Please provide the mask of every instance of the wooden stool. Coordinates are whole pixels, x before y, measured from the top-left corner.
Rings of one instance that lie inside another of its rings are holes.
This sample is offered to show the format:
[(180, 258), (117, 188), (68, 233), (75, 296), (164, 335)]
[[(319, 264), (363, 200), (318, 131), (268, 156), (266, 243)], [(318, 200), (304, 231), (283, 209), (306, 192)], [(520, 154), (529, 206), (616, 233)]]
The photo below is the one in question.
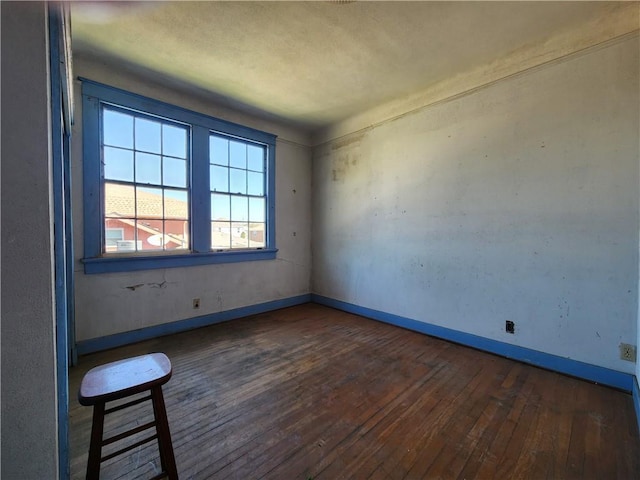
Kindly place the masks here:
[[(99, 479), (101, 463), (146, 443), (157, 439), (163, 471), (152, 479), (168, 478), (172, 480), (178, 480), (177, 472), (163, 396), (161, 386), (171, 378), (172, 370), (170, 360), (162, 353), (154, 353), (118, 361), (96, 367), (87, 372), (83, 378), (78, 396), (81, 405), (94, 407), (92, 428), (86, 478), (90, 480)], [(144, 402), (148, 400), (152, 401), (155, 420), (107, 439), (103, 440), (104, 415)], [(156, 434), (135, 443), (103, 457), (101, 455), (102, 447), (143, 431), (152, 427), (156, 427)], [(151, 391), (150, 395), (105, 410), (106, 402), (125, 398), (146, 391)]]

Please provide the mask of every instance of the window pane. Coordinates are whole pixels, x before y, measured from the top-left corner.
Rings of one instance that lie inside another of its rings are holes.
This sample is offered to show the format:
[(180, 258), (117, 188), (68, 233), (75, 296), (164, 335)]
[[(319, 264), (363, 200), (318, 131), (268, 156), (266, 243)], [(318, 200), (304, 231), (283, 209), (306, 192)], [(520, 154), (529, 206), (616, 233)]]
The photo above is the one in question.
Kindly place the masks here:
[(264, 248), (266, 235), (265, 234), (266, 229), (264, 223), (249, 223), (249, 247), (254, 248)]
[(229, 171), (228, 167), (223, 167), (214, 165), (210, 165), (210, 190), (213, 191), (228, 192), (229, 188), (228, 171)]
[(209, 137), (210, 151), (210, 163), (215, 164), (226, 166), (229, 164), (229, 141), (225, 139), (221, 138), (217, 136), (212, 135)]
[(105, 221), (105, 244), (102, 250), (107, 253), (116, 252), (130, 252), (136, 250), (135, 219), (129, 218), (107, 218)]
[(230, 220), (230, 195), (211, 194), (211, 220)]
[(108, 147), (104, 147), (104, 178), (108, 180), (112, 180), (133, 181), (133, 152), (129, 150), (125, 150), (117, 148)]
[(163, 157), (163, 185), (170, 186), (183, 187), (187, 187), (186, 178), (187, 170), (186, 169), (186, 161), (167, 157)]
[(185, 159), (187, 158), (187, 132), (185, 128), (162, 124), (162, 154)]
[(249, 221), (254, 222), (265, 222), (265, 198), (249, 198)]
[(161, 156), (136, 152), (135, 157), (136, 164), (135, 165), (135, 178), (137, 183), (149, 183), (159, 185), (161, 182)]
[(103, 113), (103, 144), (133, 149), (133, 116), (104, 108)]
[(105, 244), (103, 250), (105, 252), (115, 252), (116, 250), (118, 241), (121, 241), (125, 239), (125, 229), (128, 225), (125, 224), (118, 219), (105, 219)]
[(249, 171), (247, 174), (248, 186), (247, 194), (251, 195), (264, 195), (264, 174)]
[(105, 228), (105, 241), (108, 246), (110, 244), (115, 245), (115, 241), (124, 239), (124, 228), (109, 228), (108, 225)]
[(135, 120), (135, 150), (161, 154), (161, 124), (158, 122), (137, 117)]
[(254, 171), (263, 172), (264, 170), (264, 147), (260, 147), (252, 145), (247, 145), (247, 157), (248, 161), (247, 168)]
[(215, 221), (211, 223), (211, 235), (212, 249), (229, 249), (231, 246), (231, 224), (228, 222), (223, 222)]
[(104, 209), (106, 217), (135, 217), (135, 191), (133, 186), (115, 184), (106, 182), (104, 186), (104, 198), (105, 202)]
[(246, 170), (242, 170), (231, 168), (230, 171), (230, 186), (229, 190), (231, 193), (247, 194), (247, 179)]
[(248, 248), (249, 242), (249, 234), (248, 223), (242, 222), (232, 222), (231, 231), (232, 248)]
[(244, 197), (233, 196), (231, 199), (231, 220), (235, 222), (248, 221), (248, 198)]
[(247, 159), (246, 161), (247, 148), (245, 143), (236, 141), (230, 141), (230, 166), (238, 168), (247, 169)]
[(189, 219), (188, 209), (188, 191), (184, 190), (164, 189), (164, 214), (165, 218), (184, 219)]
[(162, 189), (141, 187), (136, 187), (136, 216), (139, 218), (163, 218), (163, 200)]

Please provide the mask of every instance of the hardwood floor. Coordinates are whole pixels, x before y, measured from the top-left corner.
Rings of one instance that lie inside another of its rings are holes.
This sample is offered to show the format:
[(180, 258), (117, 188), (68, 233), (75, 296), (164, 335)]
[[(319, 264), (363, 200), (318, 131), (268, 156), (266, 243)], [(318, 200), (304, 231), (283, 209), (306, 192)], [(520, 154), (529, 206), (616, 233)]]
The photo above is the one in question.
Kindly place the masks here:
[[(163, 387), (180, 479), (438, 479), (546, 479), (640, 479), (640, 444), (631, 395), (314, 304), (307, 304), (82, 357), (79, 365), (70, 371), (70, 418), (72, 479), (85, 478), (92, 409), (80, 406), (75, 398), (82, 376), (90, 367), (125, 357), (157, 351), (166, 352), (173, 364), (173, 378)], [(159, 471), (157, 446), (153, 442), (103, 464), (101, 479), (149, 478)], [(116, 432), (149, 421), (150, 411), (145, 404), (107, 416), (105, 432)]]

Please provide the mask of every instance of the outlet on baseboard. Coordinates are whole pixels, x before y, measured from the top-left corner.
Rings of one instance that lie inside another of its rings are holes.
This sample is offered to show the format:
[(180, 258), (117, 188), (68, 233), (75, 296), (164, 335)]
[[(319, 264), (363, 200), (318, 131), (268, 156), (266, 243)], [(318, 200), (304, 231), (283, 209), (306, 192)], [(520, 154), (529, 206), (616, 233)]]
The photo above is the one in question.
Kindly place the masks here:
[(629, 344), (622, 343), (619, 345), (620, 353), (620, 358), (623, 360), (634, 362), (636, 361), (636, 346)]

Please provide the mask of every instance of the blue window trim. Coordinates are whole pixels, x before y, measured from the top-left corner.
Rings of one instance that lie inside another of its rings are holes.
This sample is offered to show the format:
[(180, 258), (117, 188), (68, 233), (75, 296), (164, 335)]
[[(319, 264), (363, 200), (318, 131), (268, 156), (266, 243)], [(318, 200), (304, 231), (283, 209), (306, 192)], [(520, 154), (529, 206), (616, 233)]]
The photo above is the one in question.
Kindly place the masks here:
[[(275, 240), (275, 158), (276, 136), (272, 134), (212, 117), (80, 77), (82, 84), (83, 153), (84, 247), (84, 270), (86, 274), (131, 271), (275, 259), (277, 251)], [(191, 171), (190, 186), (191, 212), (191, 253), (118, 256), (102, 254), (102, 240), (104, 233), (100, 144), (100, 110), (103, 103), (111, 104), (122, 107), (184, 123), (191, 126)], [(267, 152), (267, 176), (266, 249), (233, 250), (218, 252), (211, 250), (210, 231), (209, 146), (209, 132), (216, 132), (265, 145)]]

